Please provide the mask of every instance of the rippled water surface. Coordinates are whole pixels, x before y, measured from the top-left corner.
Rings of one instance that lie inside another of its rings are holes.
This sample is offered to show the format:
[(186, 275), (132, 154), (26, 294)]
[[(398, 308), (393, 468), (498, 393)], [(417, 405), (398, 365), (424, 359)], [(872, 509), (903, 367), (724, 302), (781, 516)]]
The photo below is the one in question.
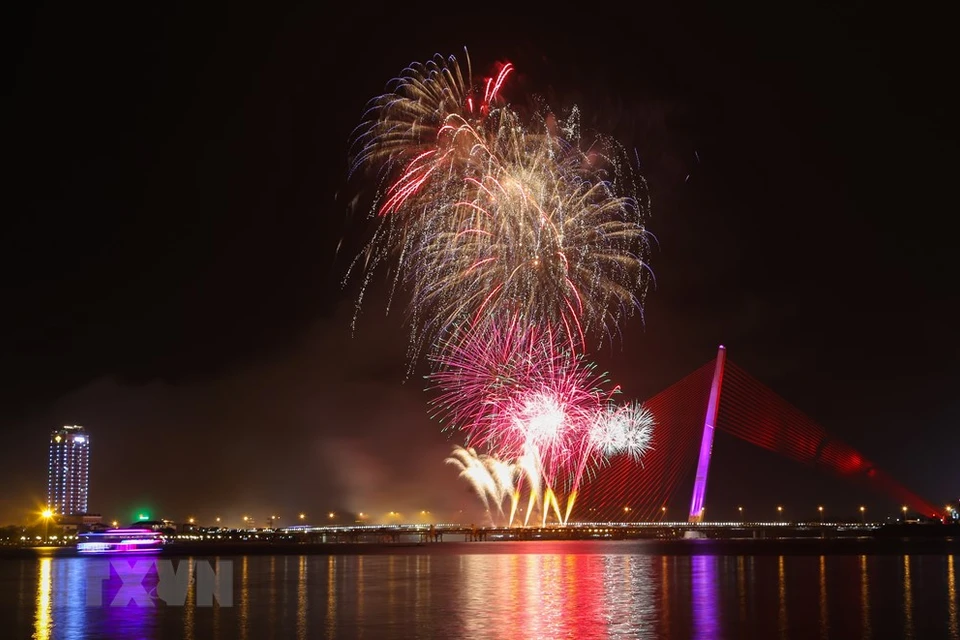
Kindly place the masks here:
[[(196, 604), (201, 581), (191, 580), (184, 607), (155, 602), (155, 606), (111, 606), (110, 581), (90, 580), (96, 566), (92, 558), (49, 557), (0, 559), (0, 620), (4, 638), (373, 638), (818, 638), (958, 638), (957, 558), (954, 554), (726, 555), (722, 546), (702, 553), (663, 554), (660, 548), (636, 541), (442, 544), (361, 555), (248, 556), (192, 559), (208, 570), (223, 597), (233, 597), (230, 606)], [(88, 604), (91, 583), (104, 589), (102, 603)], [(155, 596), (155, 577), (143, 583)], [(186, 558), (172, 558), (178, 568)]]

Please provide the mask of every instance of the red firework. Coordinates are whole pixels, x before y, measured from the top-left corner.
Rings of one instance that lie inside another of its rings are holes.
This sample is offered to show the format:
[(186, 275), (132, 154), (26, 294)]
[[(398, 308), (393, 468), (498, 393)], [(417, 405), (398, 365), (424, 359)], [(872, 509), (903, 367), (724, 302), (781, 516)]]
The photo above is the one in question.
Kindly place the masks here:
[(459, 329), (433, 358), (436, 370), (429, 378), (439, 393), (433, 401), (435, 413), (445, 423), (445, 428), (463, 431), (470, 446), (480, 447), (503, 459), (518, 459), (526, 455), (534, 457), (541, 473), (551, 483), (567, 470), (575, 471), (582, 466), (593, 450), (589, 429), (615, 391), (605, 391), (606, 377), (595, 372), (595, 366), (569, 350), (569, 344), (551, 330), (529, 325), (516, 317), (504, 322), (491, 321)]

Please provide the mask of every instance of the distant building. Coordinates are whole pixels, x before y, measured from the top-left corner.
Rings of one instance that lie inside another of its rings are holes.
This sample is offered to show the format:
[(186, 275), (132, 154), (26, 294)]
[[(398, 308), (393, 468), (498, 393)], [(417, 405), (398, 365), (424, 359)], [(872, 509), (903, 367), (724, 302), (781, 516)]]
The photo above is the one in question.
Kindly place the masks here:
[(63, 528), (65, 532), (69, 531), (76, 532), (83, 532), (95, 530), (99, 528), (105, 528), (102, 522), (102, 516), (99, 514), (83, 514), (79, 515), (71, 515), (59, 516), (56, 523)]
[(176, 534), (178, 524), (173, 521), (164, 519), (162, 520), (139, 520), (129, 525), (130, 528), (150, 529), (154, 531), (161, 532), (170, 535)]
[(48, 507), (57, 516), (74, 516), (86, 514), (88, 510), (89, 460), (90, 443), (89, 436), (82, 426), (65, 426), (60, 429), (53, 431), (50, 438), (48, 469)]

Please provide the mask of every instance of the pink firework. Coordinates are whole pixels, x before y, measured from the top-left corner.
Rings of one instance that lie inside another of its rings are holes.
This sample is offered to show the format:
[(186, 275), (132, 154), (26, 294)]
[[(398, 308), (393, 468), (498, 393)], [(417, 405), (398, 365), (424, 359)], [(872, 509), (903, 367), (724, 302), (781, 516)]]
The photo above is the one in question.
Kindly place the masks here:
[(469, 444), (488, 450), (502, 459), (516, 459), (531, 454), (545, 479), (551, 484), (567, 468), (579, 468), (581, 459), (591, 453), (590, 426), (612, 395), (602, 387), (608, 382), (602, 374), (597, 374), (594, 366), (569, 350), (568, 343), (551, 330), (529, 325), (515, 317), (503, 322), (490, 321), (458, 330), (433, 358), (436, 370), (429, 378), (440, 394), (433, 401), (436, 415), (450, 428), (465, 432)]

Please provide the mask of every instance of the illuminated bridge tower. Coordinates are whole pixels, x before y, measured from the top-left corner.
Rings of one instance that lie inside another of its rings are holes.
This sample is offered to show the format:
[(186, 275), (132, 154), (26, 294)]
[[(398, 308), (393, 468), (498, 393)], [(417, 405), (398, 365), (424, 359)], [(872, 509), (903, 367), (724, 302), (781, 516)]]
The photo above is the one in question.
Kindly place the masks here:
[(719, 404), (726, 353), (725, 348), (721, 345), (718, 350), (715, 369), (710, 391), (706, 412), (702, 439), (689, 517), (689, 522), (693, 523), (702, 521), (708, 474)]
[(82, 426), (66, 426), (52, 432), (49, 449), (48, 482), (48, 507), (56, 515), (78, 515), (87, 513), (88, 504), (89, 456), (90, 443), (89, 437)]

